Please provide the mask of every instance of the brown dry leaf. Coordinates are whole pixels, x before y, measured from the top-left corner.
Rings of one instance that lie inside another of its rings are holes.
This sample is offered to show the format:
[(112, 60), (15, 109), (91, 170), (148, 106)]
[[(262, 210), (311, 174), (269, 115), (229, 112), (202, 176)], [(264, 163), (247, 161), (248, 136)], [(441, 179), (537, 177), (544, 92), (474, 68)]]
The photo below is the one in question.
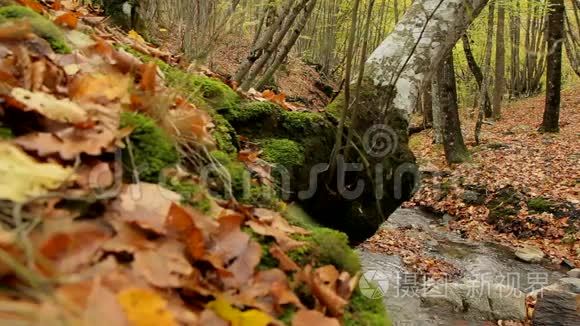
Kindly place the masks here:
[(115, 135), (112, 131), (106, 130), (101, 131), (95, 130), (80, 130), (76, 128), (66, 128), (55, 134), (41, 132), (31, 133), (14, 139), (14, 142), (29, 151), (36, 151), (38, 155), (42, 157), (57, 154), (64, 160), (73, 160), (82, 153), (94, 156), (100, 155), (114, 143), (115, 139)]
[(43, 13), (44, 12), (44, 8), (43, 7), (38, 1), (34, 0), (18, 0), (18, 2), (22, 5), (27, 7), (39, 13)]
[(17, 101), (21, 103), (23, 111), (28, 111), (33, 110), (53, 120), (68, 123), (81, 123), (87, 120), (88, 116), (86, 110), (77, 104), (67, 99), (58, 99), (49, 94), (40, 92), (32, 92), (22, 88), (13, 88), (10, 95)]
[(227, 269), (232, 275), (223, 279), (225, 286), (234, 287), (238, 287), (247, 282), (252, 276), (256, 267), (257, 267), (260, 261), (262, 253), (261, 246), (256, 241), (250, 240), (245, 246), (244, 250), (234, 261)]
[(92, 102), (106, 105), (112, 102), (119, 101), (129, 103), (129, 87), (131, 83), (131, 76), (112, 72), (107, 74), (97, 73), (80, 75), (75, 78), (69, 87), (69, 92), (71, 99), (80, 102)]
[(78, 23), (78, 17), (75, 13), (71, 12), (66, 12), (57, 17), (54, 21), (55, 24), (67, 27), (67, 28), (74, 29), (77, 27)]
[(276, 259), (278, 260), (281, 269), (285, 271), (296, 271), (300, 270), (300, 267), (277, 246), (276, 245), (272, 245), (269, 250), (270, 254)]
[(327, 265), (322, 267), (318, 268), (314, 271), (316, 278), (323, 282), (323, 284), (332, 287), (330, 288), (334, 288), (335, 284), (339, 277), (339, 273), (335, 266), (331, 265)]
[(141, 275), (154, 286), (164, 288), (168, 287), (177, 288), (183, 286), (183, 280), (191, 274), (193, 269), (185, 257), (185, 246), (179, 242), (170, 240), (166, 240), (158, 247), (151, 250), (146, 250), (135, 253), (133, 265), (135, 272)]
[(293, 234), (293, 233), (307, 235), (311, 233), (307, 230), (297, 226), (290, 225), (288, 221), (278, 212), (267, 209), (261, 208), (255, 208), (253, 214), (261, 221), (269, 224), (273, 227), (280, 230), (288, 233)]
[(292, 326), (310, 326), (314, 325), (319, 326), (340, 326), (340, 322), (336, 319), (327, 317), (319, 311), (313, 310), (299, 310), (293, 317), (292, 322)]
[(352, 294), (356, 288), (358, 284), (359, 279), (361, 275), (359, 272), (352, 277), (350, 277), (349, 272), (343, 271), (340, 275), (338, 279), (337, 288), (337, 292), (340, 296), (346, 300), (349, 300)]
[(106, 252), (113, 252), (118, 253), (125, 252), (133, 254), (138, 251), (155, 248), (155, 243), (147, 239), (146, 234), (144, 234), (143, 230), (136, 226), (119, 220), (119, 218), (115, 214), (109, 213), (107, 217), (110, 219), (109, 221), (115, 230), (117, 234), (102, 245), (102, 250)]
[(253, 231), (261, 235), (266, 236), (270, 236), (274, 238), (280, 247), (284, 252), (301, 247), (306, 245), (306, 243), (292, 239), (287, 233), (279, 229), (269, 225), (255, 221), (247, 221), (246, 224), (251, 227)]
[(197, 227), (193, 220), (192, 214), (186, 209), (172, 202), (166, 222), (166, 228), (170, 233), (174, 233), (179, 237), (185, 240), (188, 252), (195, 259), (200, 259), (204, 257), (206, 248), (205, 247), (205, 240), (208, 236), (204, 236), (202, 230)]
[(46, 234), (40, 235), (41, 240), (38, 243), (38, 249), (41, 254), (55, 264), (56, 270), (62, 273), (70, 273), (77, 272), (81, 269), (90, 265), (97, 258), (97, 254), (105, 242), (112, 237), (110, 229), (99, 224), (87, 222), (75, 222), (66, 226), (59, 221), (59, 226), (57, 231)]
[(140, 67), (141, 73), (141, 78), (140, 85), (141, 89), (147, 92), (155, 92), (157, 84), (157, 66), (154, 62), (151, 62), (144, 64)]
[(17, 21), (19, 22), (5, 23), (0, 26), (0, 41), (21, 41), (29, 39), (33, 37), (32, 28), (29, 21), (25, 21)]
[(162, 123), (171, 134), (177, 138), (187, 142), (194, 142), (211, 147), (215, 146), (215, 143), (211, 134), (210, 129), (214, 127), (210, 116), (205, 112), (190, 105), (186, 106), (182, 105), (176, 109), (168, 111)]
[(120, 220), (136, 224), (142, 228), (153, 231), (159, 234), (167, 234), (166, 222), (172, 203), (180, 201), (181, 197), (180, 195), (164, 188), (159, 185), (147, 183), (126, 185), (123, 189), (117, 200), (113, 203), (113, 208), (119, 215)]

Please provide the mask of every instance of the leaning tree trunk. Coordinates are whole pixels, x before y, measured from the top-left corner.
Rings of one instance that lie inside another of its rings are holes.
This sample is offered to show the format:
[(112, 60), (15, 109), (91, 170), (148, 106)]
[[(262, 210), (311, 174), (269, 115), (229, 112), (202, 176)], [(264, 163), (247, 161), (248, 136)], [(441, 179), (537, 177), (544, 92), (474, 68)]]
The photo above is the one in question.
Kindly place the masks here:
[(562, 48), (564, 21), (564, 0), (550, 0), (550, 9), (548, 15), (548, 43), (547, 66), (547, 77), (545, 109), (543, 117), (543, 121), (540, 130), (546, 132), (559, 132), (559, 126), (560, 96), (561, 87), (562, 65)]
[[(462, 38), (464, 53), (469, 67), (475, 79), (477, 84), (480, 91), (483, 83), (483, 74), (479, 65), (478, 65), (472, 52), (469, 38), (467, 34), (463, 34)], [(488, 92), (486, 90), (483, 105), (484, 109), (485, 117), (490, 118), (492, 115), (492, 111), (490, 99)]]
[[(488, 0), (415, 0), (400, 20), (393, 31), (367, 59), (363, 83), (358, 101), (360, 110), (356, 129), (346, 120), (346, 126), (354, 130), (353, 142), (345, 145), (353, 147), (359, 155), (347, 163), (341, 155), (336, 156), (337, 176), (330, 176), (326, 174), (305, 176), (319, 184), (315, 195), (302, 201), (306, 209), (314, 216), (327, 216), (325, 222), (346, 231), (354, 240), (361, 240), (373, 234), (383, 221), (406, 200), (410, 197), (419, 179), (414, 157), (408, 147), (408, 137), (409, 117), (419, 98), (422, 86), (429, 78), (486, 4)], [(346, 108), (344, 96), (339, 96), (329, 107), (329, 111), (340, 112)], [(320, 163), (307, 158), (307, 166), (315, 166), (320, 169)], [(337, 184), (327, 184), (327, 180), (334, 180)]]

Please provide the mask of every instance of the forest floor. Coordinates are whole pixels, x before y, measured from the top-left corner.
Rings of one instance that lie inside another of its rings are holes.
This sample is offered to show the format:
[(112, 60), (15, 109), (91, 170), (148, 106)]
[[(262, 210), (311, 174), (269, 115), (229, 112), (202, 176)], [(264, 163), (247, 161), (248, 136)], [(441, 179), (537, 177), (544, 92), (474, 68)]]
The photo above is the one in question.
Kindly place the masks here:
[(501, 121), (483, 127), (481, 144), (476, 147), (473, 136), (474, 121), (468, 117), (462, 120), (464, 135), (471, 154), (471, 161), (458, 165), (446, 166), (442, 145), (432, 144), (432, 130), (427, 130), (411, 137), (410, 145), (418, 160), (423, 177), (422, 185), (411, 201), (405, 203), (405, 207), (420, 207), (439, 214), (449, 220), (448, 229), (475, 240), (496, 242), (513, 247), (533, 246), (541, 249), (553, 264), (562, 264), (568, 267), (580, 266), (580, 212), (579, 208), (580, 180), (580, 108), (579, 85), (574, 85), (563, 91), (560, 119), (561, 131), (556, 134), (542, 134), (537, 131), (542, 119), (545, 99), (542, 95), (509, 103), (504, 108)]

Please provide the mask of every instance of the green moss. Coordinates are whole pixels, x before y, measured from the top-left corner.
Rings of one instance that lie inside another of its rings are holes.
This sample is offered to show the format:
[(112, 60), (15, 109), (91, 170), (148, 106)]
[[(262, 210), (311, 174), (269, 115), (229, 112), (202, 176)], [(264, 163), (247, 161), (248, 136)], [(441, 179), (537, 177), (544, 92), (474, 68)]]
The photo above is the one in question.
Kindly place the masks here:
[(0, 7), (0, 24), (3, 24), (9, 21), (15, 20), (26, 21), (31, 25), (34, 33), (48, 41), (54, 51), (58, 53), (70, 53), (71, 50), (65, 39), (63, 31), (48, 19), (40, 14), (26, 7), (15, 5)]
[(359, 271), (361, 267), (359, 258), (355, 251), (349, 246), (348, 236), (344, 233), (339, 231), (326, 228), (312, 228), (312, 240), (315, 245), (313, 248), (315, 254), (321, 264), (332, 264), (341, 270), (345, 270), (352, 274), (354, 274)]
[(304, 163), (305, 159), (302, 146), (294, 141), (286, 139), (268, 139), (262, 144), (263, 150), (263, 158), (269, 162), (289, 168), (300, 166)]
[(318, 225), (299, 205), (295, 204), (289, 204), (283, 212), (283, 216), (292, 224), (308, 229), (315, 227), (319, 227), (319, 223)]
[(238, 106), (230, 108), (221, 112), (225, 119), (235, 124), (241, 124), (250, 122), (254, 122), (265, 119), (274, 119), (278, 117), (282, 114), (282, 108), (271, 102), (249, 101), (250, 102), (245, 102)]
[(540, 213), (543, 212), (551, 212), (553, 209), (554, 203), (542, 197), (537, 197), (530, 199), (527, 203), (527, 205), (529, 209)]
[(14, 136), (11, 129), (10, 129), (6, 127), (2, 127), (0, 124), (0, 139), (4, 139), (5, 140), (13, 138)]
[(309, 112), (285, 111), (283, 114), (283, 121), (282, 125), (286, 132), (292, 135), (301, 136), (308, 134), (308, 135), (316, 133), (318, 128), (324, 123), (324, 117), (320, 114)]
[[(381, 299), (374, 299), (364, 296), (358, 288), (357, 288), (353, 294), (343, 317), (343, 322), (345, 326), (391, 326), (392, 323), (388, 317), (385, 307)], [(375, 283), (370, 286), (377, 287)]]
[(229, 122), (222, 116), (214, 112), (211, 113), (211, 114), (215, 127), (212, 133), (212, 136), (216, 142), (217, 148), (228, 153), (238, 153), (239, 145), (236, 132)]
[(144, 54), (126, 46), (122, 46), (123, 49), (145, 62), (155, 62), (163, 73), (168, 86), (175, 88), (183, 92), (187, 99), (197, 106), (206, 109), (212, 109), (216, 110), (220, 109), (236, 107), (241, 100), (238, 94), (230, 87), (221, 81), (217, 79), (197, 74), (189, 73), (183, 71), (160, 60)]
[(179, 158), (174, 144), (167, 134), (156, 125), (155, 121), (148, 117), (138, 113), (127, 112), (123, 112), (121, 116), (121, 127), (133, 127), (134, 129), (129, 138), (131, 151), (133, 158), (132, 162), (129, 151), (129, 146), (123, 150), (123, 160), (125, 172), (128, 177), (132, 176), (132, 169), (136, 168), (141, 181), (154, 182), (158, 182), (162, 169), (176, 164)]
[(291, 325), (292, 319), (294, 316), (297, 310), (293, 305), (292, 305), (285, 307), (283, 313), (277, 318), (286, 325)]
[(211, 203), (208, 195), (204, 188), (200, 185), (189, 181), (183, 182), (176, 180), (170, 180), (162, 185), (170, 190), (174, 191), (182, 196), (182, 203), (193, 207), (205, 213), (209, 212), (211, 208)]

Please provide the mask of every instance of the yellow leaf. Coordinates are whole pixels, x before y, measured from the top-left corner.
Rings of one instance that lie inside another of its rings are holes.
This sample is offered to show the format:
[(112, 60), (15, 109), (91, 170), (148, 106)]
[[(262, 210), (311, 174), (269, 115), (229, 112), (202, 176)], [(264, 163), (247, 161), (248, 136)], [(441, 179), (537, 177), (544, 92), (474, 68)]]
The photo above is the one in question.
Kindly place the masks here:
[(143, 37), (137, 32), (134, 30), (130, 30), (127, 35), (129, 38), (140, 43), (145, 43), (145, 41)]
[(77, 104), (67, 99), (58, 99), (49, 94), (40, 92), (32, 92), (22, 88), (14, 88), (11, 92), (12, 97), (19, 102), (25, 105), (24, 110), (34, 110), (50, 119), (62, 122), (79, 123), (86, 121), (88, 117), (86, 111)]
[(54, 189), (58, 187), (73, 175), (73, 170), (53, 163), (39, 163), (15, 146), (9, 143), (4, 142), (0, 142), (0, 198), (10, 200), (16, 202), (24, 202), (31, 198), (46, 194), (50, 189)]
[(217, 299), (209, 303), (207, 307), (213, 310), (221, 318), (230, 322), (232, 326), (266, 326), (273, 321), (271, 316), (261, 311), (254, 309), (242, 311), (234, 307), (226, 300), (224, 298), (218, 297)]
[(127, 315), (127, 319), (130, 321), (131, 325), (138, 326), (172, 326), (177, 324), (172, 314), (167, 309), (167, 301), (161, 297), (156, 293), (148, 289), (134, 288), (125, 290), (119, 293), (117, 297), (120, 304)]

